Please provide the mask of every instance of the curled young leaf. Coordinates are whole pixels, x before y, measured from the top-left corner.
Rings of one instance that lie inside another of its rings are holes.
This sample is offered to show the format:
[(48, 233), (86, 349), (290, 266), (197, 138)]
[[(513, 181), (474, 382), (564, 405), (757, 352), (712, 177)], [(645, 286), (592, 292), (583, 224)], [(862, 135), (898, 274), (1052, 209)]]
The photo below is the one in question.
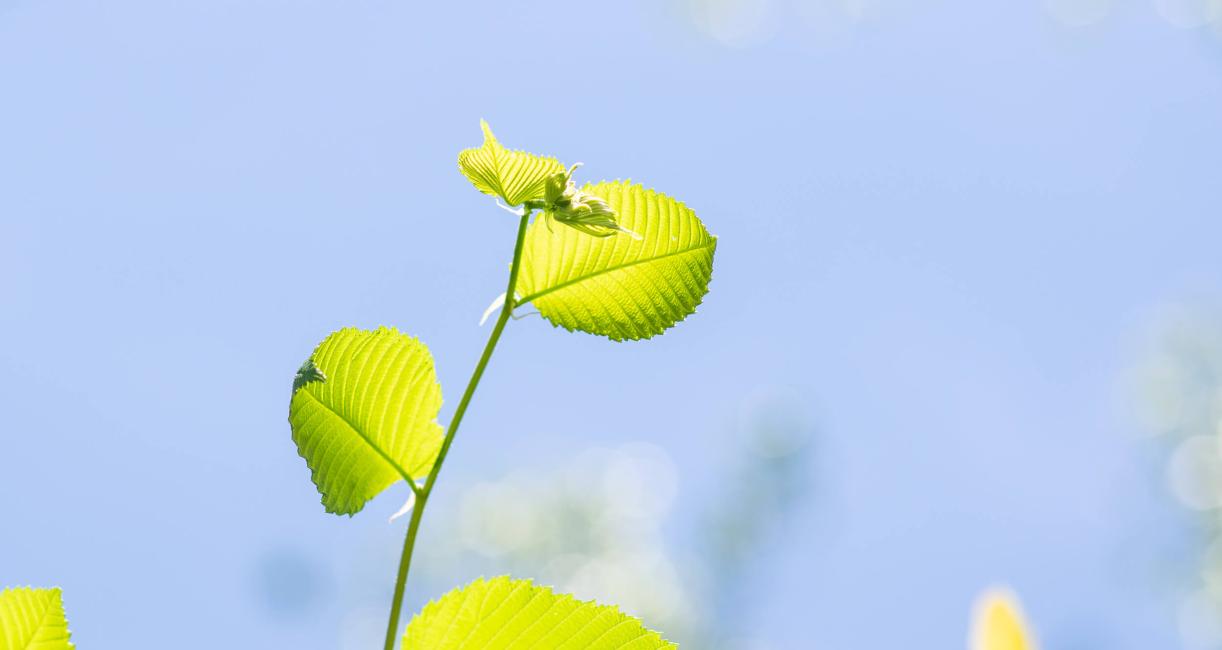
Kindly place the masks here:
[(307, 359), (300, 367), (295, 376), (292, 389), (295, 392), (303, 386), (311, 382), (320, 381), (326, 381), (325, 375), (317, 368), (312, 359)]
[(522, 303), (531, 302), (553, 325), (605, 336), (614, 340), (651, 338), (693, 313), (708, 290), (716, 241), (690, 208), (672, 198), (629, 182), (616, 181), (584, 186), (581, 191), (601, 198), (616, 216), (617, 226), (639, 234), (639, 238), (622, 235), (596, 238), (569, 228), (549, 229), (546, 219), (536, 219), (528, 229), (517, 288)]
[(459, 170), (483, 193), (499, 197), (512, 206), (543, 198), (545, 185), (549, 177), (565, 171), (563, 165), (555, 159), (507, 149), (498, 142), (486, 121), (480, 120), (485, 142), (482, 146), (461, 151), (458, 157)]
[(21, 587), (4, 589), (0, 594), (0, 650), (70, 650), (75, 647), (70, 640), (70, 633), (62, 602), (62, 594), (60, 588), (40, 589)]
[[(424, 344), (389, 327), (370, 331), (347, 327), (328, 336), (317, 348), (298, 374), (290, 407), (289, 419), (299, 454), (306, 460), (327, 512), (352, 515), (361, 510), (364, 504), (399, 479), (408, 480), (428, 474), (442, 442), (442, 427), (435, 421), (442, 403), (441, 391), (435, 376), (432, 356)], [(304, 375), (314, 380), (301, 381)]]
[(555, 221), (589, 235), (599, 237), (608, 237), (620, 232), (641, 240), (639, 235), (619, 225), (614, 211), (606, 200), (597, 195), (577, 187), (571, 176), (581, 163), (571, 166), (568, 171), (550, 177), (545, 185), (544, 199), (539, 207), (543, 210), (543, 218)]
[(478, 580), (462, 588), (456, 589), (426, 606), (408, 625), (402, 643), (403, 650), (505, 650), (529, 648), (535, 650), (670, 650), (678, 647), (643, 626), (640, 621), (619, 611), (616, 607), (580, 601), (569, 595), (555, 593), (547, 587), (533, 585), (531, 581), (499, 577)]

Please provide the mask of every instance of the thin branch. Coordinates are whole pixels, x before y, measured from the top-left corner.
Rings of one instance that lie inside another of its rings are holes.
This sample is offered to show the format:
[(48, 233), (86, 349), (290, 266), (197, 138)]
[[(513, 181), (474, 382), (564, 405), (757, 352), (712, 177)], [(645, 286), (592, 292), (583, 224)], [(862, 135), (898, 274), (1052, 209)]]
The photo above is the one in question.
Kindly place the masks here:
[(417, 491), (417, 501), (411, 515), (398, 570), (384, 650), (393, 650), (398, 631), (398, 625), (407, 578), (419, 527), (425, 507), (463, 417), (517, 302), (513, 297), (520, 266), (526, 230), (531, 212), (525, 209), (520, 219), (506, 293), (506, 299), (481, 357), (475, 368), (451, 421), (437, 457), (423, 487)]

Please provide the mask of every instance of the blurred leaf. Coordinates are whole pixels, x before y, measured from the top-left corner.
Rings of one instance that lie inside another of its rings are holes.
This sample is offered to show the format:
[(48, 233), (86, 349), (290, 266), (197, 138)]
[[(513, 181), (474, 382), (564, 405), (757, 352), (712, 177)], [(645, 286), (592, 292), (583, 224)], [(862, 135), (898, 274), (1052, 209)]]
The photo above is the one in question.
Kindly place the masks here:
[(380, 328), (374, 331), (346, 328), (329, 335), (311, 355), (313, 381), (301, 381), (300, 371), (290, 406), (289, 419), (299, 454), (306, 460), (327, 512), (351, 515), (362, 510), (364, 504), (400, 478), (410, 481), (429, 472), (442, 440), (442, 427), (435, 421), (443, 400), (435, 375), (432, 357), (424, 344), (391, 328)]
[(507, 149), (498, 142), (486, 121), (480, 120), (485, 142), (481, 147), (467, 149), (460, 152), (458, 162), (460, 170), (481, 192), (502, 198), (508, 205), (518, 205), (528, 200), (543, 198), (546, 180), (555, 174), (564, 172), (564, 166), (555, 159)]
[(408, 624), (402, 643), (404, 650), (502, 650), (517, 649), (548, 650), (646, 650), (671, 649), (677, 647), (646, 628), (636, 619), (622, 613), (615, 607), (580, 601), (568, 595), (554, 593), (550, 588), (533, 585), (531, 581), (499, 577), (478, 580), (462, 588), (456, 589), (429, 605)]
[(1006, 590), (998, 589), (991, 589), (980, 596), (976, 602), (972, 636), (972, 650), (1036, 650), (1037, 646), (1025, 623), (1016, 597)]
[(608, 237), (594, 237), (569, 228), (550, 228), (547, 219), (536, 219), (528, 229), (517, 291), (522, 296), (521, 303), (531, 302), (553, 325), (605, 336), (613, 340), (644, 339), (657, 335), (695, 311), (708, 289), (716, 243), (692, 210), (670, 197), (628, 182), (614, 181), (585, 186), (582, 190), (604, 198), (615, 212), (619, 225), (640, 235), (640, 239), (621, 234)]
[(62, 603), (62, 594), (60, 588), (42, 589), (22, 587), (5, 589), (0, 595), (0, 650), (62, 650), (75, 648), (70, 641), (70, 634)]

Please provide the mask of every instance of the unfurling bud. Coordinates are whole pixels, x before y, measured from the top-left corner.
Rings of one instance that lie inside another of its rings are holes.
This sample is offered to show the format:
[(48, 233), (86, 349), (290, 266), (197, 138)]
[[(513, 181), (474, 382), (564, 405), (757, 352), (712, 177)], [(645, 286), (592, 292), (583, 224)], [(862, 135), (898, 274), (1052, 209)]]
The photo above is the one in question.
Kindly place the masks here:
[(327, 379), (323, 372), (315, 364), (312, 358), (308, 358), (300, 367), (295, 376), (292, 389), (294, 393), (302, 387), (311, 382), (325, 382)]
[(546, 219), (553, 220), (593, 236), (604, 237), (620, 232), (628, 234), (636, 239), (640, 239), (639, 235), (618, 225), (615, 213), (605, 199), (577, 188), (571, 176), (581, 163), (576, 163), (566, 172), (560, 172), (548, 178), (545, 185), (545, 193), (542, 208)]

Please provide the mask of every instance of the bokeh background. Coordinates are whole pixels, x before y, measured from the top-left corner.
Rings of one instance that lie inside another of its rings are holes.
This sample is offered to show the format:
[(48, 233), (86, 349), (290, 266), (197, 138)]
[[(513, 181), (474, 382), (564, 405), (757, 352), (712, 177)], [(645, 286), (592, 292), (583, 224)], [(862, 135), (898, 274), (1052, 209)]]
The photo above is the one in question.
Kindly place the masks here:
[(427, 517), (408, 609), (478, 575), (511, 571), (619, 603), (691, 648), (963, 648), (972, 597), (993, 583), (1018, 591), (1046, 649), (1219, 648), (1222, 373), (1222, 0), (670, 0), (620, 3), (0, 0), (0, 584), (62, 585), (79, 648), (372, 648), (380, 642), (404, 521), (386, 523), (408, 492), (399, 484), (351, 520), (325, 515), (285, 422), (292, 374), (318, 341), (338, 326), (398, 325), (433, 349), (450, 413), (487, 334), (476, 321), (501, 288), (515, 223), (455, 171), (456, 151), (479, 143), (482, 116), (508, 145), (586, 163), (584, 179), (630, 177), (687, 201), (720, 239), (711, 291), (697, 314), (654, 341), (624, 344), (558, 331), (536, 316), (512, 323), (468, 416)]

